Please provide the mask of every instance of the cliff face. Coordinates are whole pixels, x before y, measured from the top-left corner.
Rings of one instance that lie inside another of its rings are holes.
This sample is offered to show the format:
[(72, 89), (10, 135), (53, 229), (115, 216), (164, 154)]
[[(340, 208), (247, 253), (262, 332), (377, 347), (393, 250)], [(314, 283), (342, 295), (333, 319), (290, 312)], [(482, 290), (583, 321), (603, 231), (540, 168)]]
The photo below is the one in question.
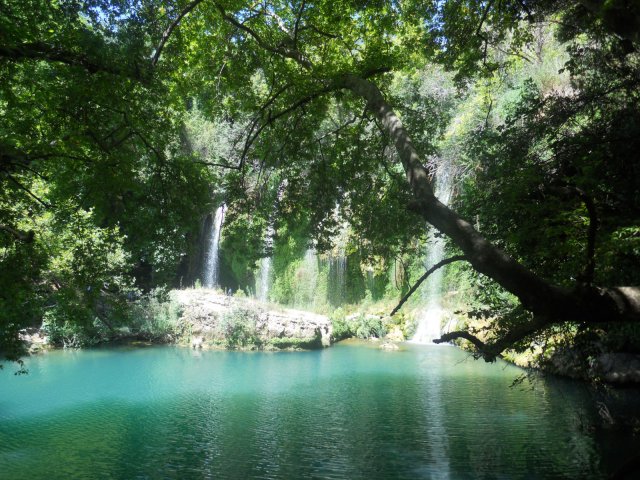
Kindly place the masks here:
[(330, 320), (325, 316), (303, 311), (271, 307), (249, 299), (232, 297), (220, 294), (212, 290), (199, 289), (197, 290), (176, 290), (170, 293), (172, 301), (180, 305), (181, 311), (180, 322), (183, 328), (184, 336), (190, 339), (191, 345), (195, 348), (219, 347), (224, 348), (253, 349), (304, 349), (328, 347), (331, 343), (332, 327)]

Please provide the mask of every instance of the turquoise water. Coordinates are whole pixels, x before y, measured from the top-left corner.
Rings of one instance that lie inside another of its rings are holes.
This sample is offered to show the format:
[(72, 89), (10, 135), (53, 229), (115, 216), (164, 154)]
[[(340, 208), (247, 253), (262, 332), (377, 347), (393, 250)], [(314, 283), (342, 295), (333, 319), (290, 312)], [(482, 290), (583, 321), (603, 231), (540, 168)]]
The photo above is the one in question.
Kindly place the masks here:
[(0, 479), (138, 478), (408, 478), (602, 478), (640, 447), (639, 439), (596, 426), (596, 402), (585, 386), (570, 382), (549, 380), (508, 388), (521, 371), (504, 363), (488, 364), (473, 360), (456, 348), (412, 345), (394, 353), (367, 346), (341, 344), (323, 351), (264, 353), (200, 351), (170, 347), (120, 348), (79, 351), (57, 351), (28, 359), (29, 376), (14, 376), (6, 369), (0, 373)]

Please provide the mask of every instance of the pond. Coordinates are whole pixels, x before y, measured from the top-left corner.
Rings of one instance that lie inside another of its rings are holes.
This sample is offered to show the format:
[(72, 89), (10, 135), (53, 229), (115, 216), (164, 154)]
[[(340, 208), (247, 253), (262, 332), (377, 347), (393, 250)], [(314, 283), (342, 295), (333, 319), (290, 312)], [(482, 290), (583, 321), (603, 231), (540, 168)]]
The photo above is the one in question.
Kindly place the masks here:
[[(522, 371), (503, 362), (486, 364), (453, 347), (404, 345), (400, 351), (384, 351), (371, 344), (341, 343), (327, 350), (306, 352), (249, 352), (195, 351), (179, 347), (115, 348), (74, 351), (56, 351), (27, 359), (28, 375), (12, 376), (10, 364), (0, 374), (0, 479), (62, 478), (350, 478), (604, 478), (640, 448), (638, 438), (599, 426), (597, 397), (583, 384), (550, 378), (509, 388)], [(638, 408), (634, 392), (622, 392), (609, 408)]]

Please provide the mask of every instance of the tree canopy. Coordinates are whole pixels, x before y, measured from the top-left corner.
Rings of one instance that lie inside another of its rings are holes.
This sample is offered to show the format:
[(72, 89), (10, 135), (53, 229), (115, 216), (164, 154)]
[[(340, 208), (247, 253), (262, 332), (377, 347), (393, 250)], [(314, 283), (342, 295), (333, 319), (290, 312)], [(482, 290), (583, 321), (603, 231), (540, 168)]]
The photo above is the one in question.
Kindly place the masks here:
[[(365, 255), (384, 257), (402, 251), (425, 232), (425, 220), (449, 238), (451, 252), (515, 299), (481, 339), (475, 331), (452, 331), (441, 339), (466, 338), (487, 361), (555, 326), (568, 324), (589, 330), (593, 324), (636, 324), (640, 318), (638, 160), (638, 29), (640, 6), (628, 1), (366, 1), (112, 1), (8, 1), (0, 12), (0, 105), (3, 121), (0, 130), (0, 241), (2, 269), (0, 311), (3, 333), (0, 349), (17, 359), (16, 332), (48, 309), (63, 308), (70, 319), (91, 319), (134, 288), (175, 282), (181, 262), (189, 254), (200, 220), (218, 194), (229, 203), (230, 238), (255, 238), (264, 230), (276, 201), (281, 231), (303, 230), (323, 249), (336, 231), (335, 206), (350, 223)], [(445, 158), (460, 166), (458, 196), (451, 208), (434, 196), (434, 167)], [(210, 121), (226, 138), (193, 138), (188, 125)], [(262, 253), (257, 242), (245, 245), (246, 264), (252, 264)], [(555, 75), (532, 79), (544, 67)]]

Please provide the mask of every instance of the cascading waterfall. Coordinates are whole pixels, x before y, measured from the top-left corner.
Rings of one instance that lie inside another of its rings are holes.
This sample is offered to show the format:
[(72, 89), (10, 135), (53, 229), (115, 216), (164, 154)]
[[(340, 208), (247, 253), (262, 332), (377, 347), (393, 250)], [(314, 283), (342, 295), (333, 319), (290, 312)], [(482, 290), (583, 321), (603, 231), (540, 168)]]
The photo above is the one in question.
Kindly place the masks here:
[[(267, 302), (269, 298), (269, 291), (271, 284), (271, 272), (272, 260), (271, 256), (261, 258), (256, 285), (256, 295), (258, 299), (263, 302)], [(270, 221), (266, 231), (264, 244), (266, 252), (271, 252), (273, 245), (274, 230), (272, 221)]]
[(347, 257), (341, 249), (337, 256), (331, 258), (331, 264), (333, 275), (332, 279), (333, 281), (334, 303), (337, 305), (342, 305), (345, 301)]
[(219, 243), (221, 230), (224, 218), (224, 212), (225, 206), (223, 202), (216, 210), (214, 217), (210, 235), (204, 273), (203, 283), (206, 288), (213, 288), (219, 285)]
[[(422, 290), (422, 296), (427, 306), (420, 316), (418, 326), (410, 342), (419, 343), (433, 343), (433, 340), (441, 336), (441, 323), (444, 313), (441, 303), (441, 293), (443, 273), (442, 269), (438, 269), (430, 275), (426, 282), (428, 287)], [(435, 194), (442, 204), (448, 205), (453, 191), (453, 173), (447, 161), (439, 163), (436, 174)], [(445, 241), (443, 237), (432, 230), (427, 248), (427, 269), (444, 259)]]
[(335, 245), (329, 260), (331, 288), (332, 293), (331, 297), (333, 305), (342, 305), (346, 299), (347, 265), (346, 249), (349, 236), (349, 226), (342, 216), (340, 210), (340, 205), (337, 201), (333, 212), (333, 216), (339, 228), (337, 235), (334, 239)]
[(318, 287), (318, 279), (320, 272), (319, 264), (321, 260), (314, 248), (308, 248), (305, 253), (295, 272), (295, 281), (292, 287), (293, 291), (292, 306), (303, 309), (314, 309), (319, 296), (317, 289)]

